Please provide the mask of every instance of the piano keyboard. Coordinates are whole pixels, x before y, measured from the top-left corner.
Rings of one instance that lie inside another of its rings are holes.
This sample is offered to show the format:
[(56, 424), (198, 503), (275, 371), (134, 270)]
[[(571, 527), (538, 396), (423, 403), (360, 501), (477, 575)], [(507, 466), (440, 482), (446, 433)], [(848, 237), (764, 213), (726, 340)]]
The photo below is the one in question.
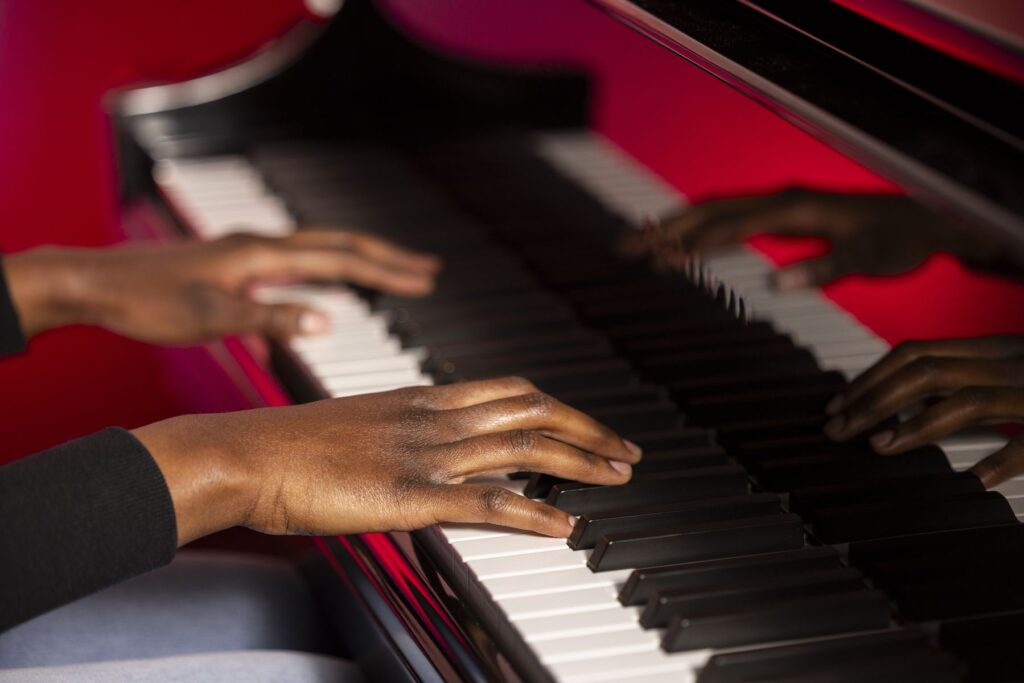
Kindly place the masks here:
[[(261, 291), (266, 300), (306, 302), (329, 313), (334, 323), (328, 335), (289, 341), (289, 350), (333, 397), (504, 374), (523, 374), (550, 393), (593, 414), (646, 448), (633, 482), (622, 487), (592, 487), (540, 476), (502, 480), (502, 485), (582, 515), (568, 546), (565, 541), (476, 525), (442, 525), (439, 533), (488, 594), (552, 679), (558, 681), (766, 680), (826, 669), (900, 680), (958, 680), (958, 664), (901, 621), (931, 622), (1024, 607), (1024, 595), (956, 583), (957, 547), (976, 548), (980, 559), (1022, 538), (1015, 520), (1024, 514), (1024, 478), (999, 487), (1005, 498), (979, 491), (975, 480), (955, 474), (1002, 446), (1004, 439), (988, 431), (959, 435), (903, 458), (854, 457), (820, 437), (822, 406), (842, 382), (872, 365), (887, 349), (886, 343), (818, 292), (778, 294), (766, 287), (772, 264), (750, 248), (731, 249), (706, 259), (713, 275), (744, 297), (754, 321), (745, 328), (722, 316), (714, 302), (684, 283), (652, 281), (610, 261), (603, 248), (580, 238), (592, 223), (604, 226), (590, 241), (601, 242), (623, 226), (686, 204), (679, 194), (611, 143), (591, 133), (540, 135), (506, 165), (477, 169), (480, 157), (505, 154), (510, 142), (399, 154), (367, 148), (269, 144), (246, 156), (162, 160), (155, 170), (158, 186), (200, 237), (213, 239), (238, 231), (281, 237), (303, 223), (347, 225), (440, 253), (448, 265), (435, 297), (424, 301), (366, 298), (344, 287), (284, 286)], [(950, 626), (950, 647), (969, 660), (971, 639)], [(937, 574), (926, 587), (913, 583), (914, 570)], [(906, 535), (907, 556), (884, 537)], [(513, 178), (513, 190), (494, 179)]]

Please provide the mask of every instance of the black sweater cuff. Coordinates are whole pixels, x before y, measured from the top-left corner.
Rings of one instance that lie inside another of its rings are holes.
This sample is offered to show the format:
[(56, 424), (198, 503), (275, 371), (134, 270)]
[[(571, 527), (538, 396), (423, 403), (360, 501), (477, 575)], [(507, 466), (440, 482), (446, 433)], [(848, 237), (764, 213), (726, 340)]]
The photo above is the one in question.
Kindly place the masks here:
[(8, 355), (22, 351), (26, 348), (26, 343), (14, 305), (10, 295), (3, 269), (3, 262), (0, 258), (0, 356)]
[(110, 428), (23, 459), (0, 468), (0, 630), (125, 579), (169, 563), (177, 549), (176, 522), (171, 496), (165, 481), (150, 453), (130, 432), (119, 428)]

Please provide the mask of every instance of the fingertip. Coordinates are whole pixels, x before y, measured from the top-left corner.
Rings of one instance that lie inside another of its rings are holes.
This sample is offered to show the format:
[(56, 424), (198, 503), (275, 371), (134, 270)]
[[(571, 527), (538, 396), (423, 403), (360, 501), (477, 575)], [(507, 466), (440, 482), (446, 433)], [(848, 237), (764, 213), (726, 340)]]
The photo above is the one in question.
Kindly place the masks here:
[(615, 460), (608, 460), (609, 466), (622, 476), (630, 477), (632, 473), (632, 466), (628, 463)]
[(790, 291), (804, 289), (812, 285), (810, 275), (806, 269), (801, 267), (793, 267), (776, 272), (773, 279), (775, 288), (781, 291)]
[(825, 407), (825, 413), (830, 416), (834, 416), (840, 412), (844, 405), (845, 399), (842, 394), (838, 394), (829, 401)]
[(320, 311), (312, 310), (307, 310), (300, 314), (298, 321), (298, 330), (299, 334), (304, 336), (317, 335), (327, 332), (330, 326), (330, 322), (327, 316)]
[(882, 451), (891, 450), (895, 439), (895, 432), (892, 430), (885, 430), (873, 435), (869, 439), (869, 443), (875, 450), (880, 452)]
[(627, 439), (623, 439), (623, 442), (628, 450), (638, 459), (642, 457), (643, 452), (640, 446), (633, 442)]
[(832, 419), (825, 423), (823, 430), (826, 436), (833, 440), (839, 440), (846, 426), (847, 422), (846, 417), (840, 414), (832, 418)]

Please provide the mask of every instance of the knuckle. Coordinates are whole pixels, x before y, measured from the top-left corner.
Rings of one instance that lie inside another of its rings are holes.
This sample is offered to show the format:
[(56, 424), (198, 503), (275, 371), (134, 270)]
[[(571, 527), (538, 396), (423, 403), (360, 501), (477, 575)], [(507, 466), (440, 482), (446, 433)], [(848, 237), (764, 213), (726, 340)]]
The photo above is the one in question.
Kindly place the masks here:
[(480, 505), (486, 519), (501, 515), (510, 509), (512, 501), (510, 492), (503, 488), (495, 486), (496, 487), (487, 487), (482, 490), (479, 495)]
[(510, 391), (525, 393), (534, 393), (538, 392), (537, 387), (530, 381), (523, 377), (517, 376), (509, 376), (494, 381), (500, 386)]
[(989, 400), (989, 392), (984, 387), (970, 386), (958, 390), (954, 393), (958, 405), (964, 409), (973, 412), (979, 411), (985, 407)]
[(940, 381), (947, 367), (946, 363), (942, 359), (932, 356), (920, 356), (911, 361), (908, 366), (908, 370), (916, 380), (921, 381), (930, 386), (935, 384)]
[(922, 356), (925, 350), (925, 346), (923, 342), (916, 340), (909, 340), (898, 343), (893, 351), (893, 355), (907, 362), (913, 361)]
[(511, 453), (519, 455), (523, 455), (534, 452), (538, 444), (538, 435), (533, 431), (522, 429), (516, 429), (506, 433), (505, 438), (506, 446)]
[(552, 412), (556, 404), (556, 400), (549, 395), (541, 392), (532, 392), (524, 395), (523, 400), (528, 411), (532, 413), (537, 413), (546, 414)]

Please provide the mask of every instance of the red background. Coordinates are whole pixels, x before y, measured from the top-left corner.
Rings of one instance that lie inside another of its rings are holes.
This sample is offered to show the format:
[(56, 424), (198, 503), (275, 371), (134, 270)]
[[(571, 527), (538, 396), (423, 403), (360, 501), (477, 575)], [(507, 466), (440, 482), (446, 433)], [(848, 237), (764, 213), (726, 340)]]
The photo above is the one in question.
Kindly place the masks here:
[[(299, 20), (304, 12), (296, 0), (250, 0), (244, 3), (185, 0), (173, 3), (142, 3), (125, 0), (48, 0), (5, 0), (0, 11), (0, 253), (46, 243), (103, 244), (124, 239), (118, 210), (111, 138), (102, 98), (113, 89), (187, 78), (239, 60)], [(592, 123), (695, 200), (716, 195), (766, 191), (796, 183), (847, 190), (892, 189), (889, 184), (578, 0), (518, 0), (514, 4), (481, 0), (389, 0), (385, 3), (413, 33), (435, 46), (479, 58), (520, 63), (576, 65), (590, 69), (597, 82)], [(185, 411), (242, 408), (247, 401), (198, 349), (161, 350), (82, 328), (50, 332), (33, 341), (29, 354), (0, 363), (2, 458), (9, 458), (111, 424), (136, 425)], [(884, 280), (849, 278), (827, 289), (828, 294), (891, 342), (907, 338), (1024, 330), (1024, 288), (965, 272), (951, 259), (940, 255), (910, 276)], [(784, 261), (815, 246), (766, 240), (762, 244), (776, 257)]]

